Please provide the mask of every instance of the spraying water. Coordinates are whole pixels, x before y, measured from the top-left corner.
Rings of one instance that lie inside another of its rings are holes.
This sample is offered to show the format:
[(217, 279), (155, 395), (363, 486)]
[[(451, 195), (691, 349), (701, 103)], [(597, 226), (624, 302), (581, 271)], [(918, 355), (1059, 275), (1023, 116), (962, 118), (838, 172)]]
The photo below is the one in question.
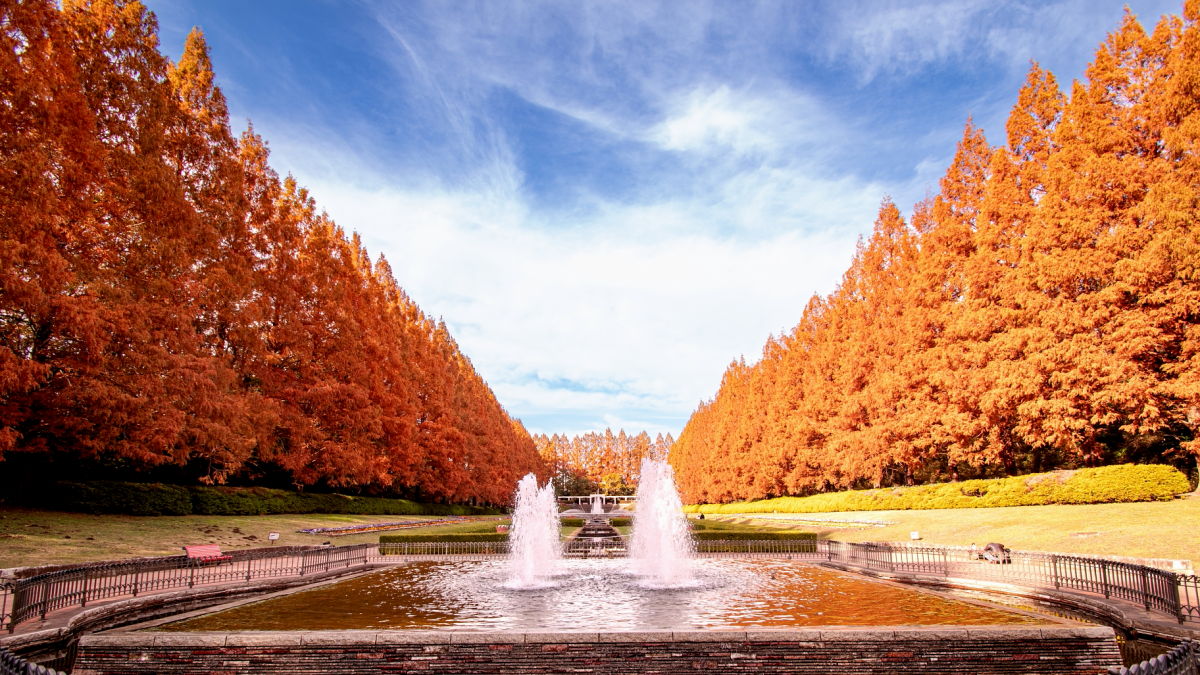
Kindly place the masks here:
[(561, 556), (558, 511), (552, 484), (548, 482), (539, 489), (536, 476), (532, 472), (523, 477), (518, 484), (509, 540), (509, 579), (506, 585), (511, 588), (537, 588), (551, 585), (550, 578), (555, 572)]
[(635, 572), (644, 576), (648, 587), (677, 587), (690, 585), (693, 581), (691, 561), (694, 545), (674, 480), (673, 468), (665, 461), (647, 458), (642, 461), (633, 526), (629, 548)]
[(604, 514), (603, 497), (597, 494), (598, 495), (592, 495), (591, 500), (591, 514)]

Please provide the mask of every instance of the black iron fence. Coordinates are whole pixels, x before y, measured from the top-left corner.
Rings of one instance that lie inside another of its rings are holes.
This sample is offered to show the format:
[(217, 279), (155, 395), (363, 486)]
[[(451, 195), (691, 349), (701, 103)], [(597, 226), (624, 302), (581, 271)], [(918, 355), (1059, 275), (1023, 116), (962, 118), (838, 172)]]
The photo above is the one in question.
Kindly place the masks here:
[[(965, 547), (941, 547), (811, 540), (712, 540), (696, 542), (696, 554), (707, 557), (779, 556), (827, 561), (870, 570), (998, 581), (1020, 585), (1080, 591), (1136, 603), (1150, 611), (1182, 621), (1200, 621), (1200, 581), (1197, 577), (1132, 563), (1082, 556), (1011, 552), (1004, 563), (994, 564), (980, 558), (979, 552)], [(205, 564), (180, 556), (82, 565), (6, 582), (0, 589), (0, 626), (14, 632), (17, 625), (65, 608), (82, 607), (97, 601), (191, 587), (283, 577), (306, 577), (332, 570), (385, 563), (399, 555), (407, 559), (485, 559), (507, 554), (507, 542), (409, 542), (379, 545), (365, 544), (307, 549), (262, 549), (232, 553), (229, 561)], [(567, 554), (625, 555), (624, 539), (613, 538), (602, 541), (569, 541), (564, 548)]]
[(377, 547), (371, 543), (339, 547), (325, 547), (303, 550), (287, 549), (232, 552), (229, 560), (209, 563), (181, 556), (88, 564), (9, 581), (0, 590), (0, 619), (11, 633), (19, 623), (35, 619), (43, 619), (50, 613), (64, 608), (85, 607), (94, 601), (207, 585), (297, 576), (309, 576), (331, 570), (367, 564), (378, 558)]
[(1200, 642), (1188, 641), (1182, 643), (1167, 653), (1128, 667), (1112, 668), (1108, 671), (1110, 675), (1200, 675)]
[(508, 554), (508, 543), (501, 541), (483, 541), (479, 542), (460, 541), (456, 542), (410, 542), (380, 543), (377, 552), (382, 556), (405, 556), (409, 558), (454, 559), (483, 559)]
[(781, 556), (795, 558), (820, 559), (817, 540), (813, 539), (801, 540), (794, 539), (790, 540), (700, 540), (695, 542), (695, 552), (704, 557), (742, 557), (759, 555), (773, 557)]
[(31, 663), (0, 647), (0, 675), (66, 675), (61, 671)]
[(1152, 612), (1168, 615), (1180, 622), (1200, 620), (1197, 598), (1200, 583), (1195, 575), (1183, 575), (1167, 570), (1126, 562), (1093, 557), (1040, 553), (1009, 552), (999, 564), (984, 560), (978, 550), (962, 547), (931, 547), (870, 543), (848, 543), (821, 540), (817, 545), (829, 561), (875, 570), (1001, 581), (1022, 585), (1081, 591), (1133, 602)]

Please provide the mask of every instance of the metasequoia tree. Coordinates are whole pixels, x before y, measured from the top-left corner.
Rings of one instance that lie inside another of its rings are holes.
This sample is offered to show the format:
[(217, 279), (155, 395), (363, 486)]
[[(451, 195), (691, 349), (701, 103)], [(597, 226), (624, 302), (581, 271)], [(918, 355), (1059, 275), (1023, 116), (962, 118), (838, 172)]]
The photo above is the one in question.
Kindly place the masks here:
[(193, 29), (176, 64), (159, 54), (155, 17), (136, 1), (114, 0), (31, 1), (0, 4), (0, 97), (0, 454), (86, 465), (119, 475), (171, 465), (182, 476), (212, 482), (285, 474), (292, 483), (384, 491), (446, 501), (506, 502), (520, 474), (546, 471), (525, 428), (506, 413), (442, 324), (427, 317), (397, 284), (385, 259), (372, 259), (358, 238), (340, 228), (290, 176), (281, 180), (270, 167), (267, 144), (250, 129), (235, 139), (202, 32)]
[(1006, 144), (993, 148), (970, 121), (936, 193), (915, 207), (907, 223), (888, 201), (835, 292), (810, 302), (793, 332), (769, 340), (758, 363), (733, 362), (714, 399), (700, 404), (674, 446), (671, 457), (687, 500), (715, 501), (1079, 466), (1117, 461), (1170, 461), (1187, 465), (1200, 455), (1196, 433), (1200, 425), (1200, 316), (1197, 149), (1200, 136), (1200, 1), (1188, 0), (1180, 17), (1164, 17), (1149, 33), (1129, 14), (1099, 48), (1083, 79), (1063, 95), (1052, 74), (1033, 63), (1006, 125)]
[(667, 457), (674, 442), (673, 436), (659, 434), (652, 440), (646, 431), (631, 436), (622, 428), (615, 434), (608, 427), (602, 432), (591, 432), (573, 437), (557, 434), (549, 435), (539, 434), (532, 437), (543, 462), (549, 467), (551, 475), (561, 478), (557, 483), (574, 485), (589, 482), (596, 485), (606, 483), (612, 485), (636, 485), (639, 478), (642, 459), (649, 457)]

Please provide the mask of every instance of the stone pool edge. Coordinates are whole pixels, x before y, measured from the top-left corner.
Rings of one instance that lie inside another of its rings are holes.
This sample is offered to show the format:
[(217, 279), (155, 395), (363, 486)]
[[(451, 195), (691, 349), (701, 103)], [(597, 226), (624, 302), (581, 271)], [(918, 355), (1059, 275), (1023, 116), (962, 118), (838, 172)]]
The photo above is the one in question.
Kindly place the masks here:
[(1047, 626), (1034, 628), (994, 626), (944, 627), (904, 627), (883, 630), (852, 627), (823, 627), (807, 629), (620, 632), (483, 632), (414, 630), (400, 631), (374, 630), (92, 634), (81, 637), (75, 675), (104, 675), (122, 673), (244, 672), (249, 673), (281, 672), (298, 673), (459, 672), (468, 667), (473, 673), (552, 672), (647, 672), (872, 673), (888, 672), (961, 673), (965, 664), (976, 672), (1042, 673), (1046, 672), (1103, 673), (1121, 663), (1114, 628), (1099, 626)]

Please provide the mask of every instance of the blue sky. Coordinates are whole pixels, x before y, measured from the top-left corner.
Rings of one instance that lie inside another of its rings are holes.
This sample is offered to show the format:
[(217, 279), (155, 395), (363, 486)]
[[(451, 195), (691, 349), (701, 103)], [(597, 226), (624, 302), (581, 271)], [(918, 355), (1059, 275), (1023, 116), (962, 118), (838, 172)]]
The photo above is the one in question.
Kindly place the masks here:
[(313, 0), (145, 0), (158, 17), (164, 51), (175, 59), (191, 26), (204, 29), (237, 132), (250, 120), (270, 145), (276, 170), (293, 175), (342, 226), (360, 233), (371, 252), (386, 254), (400, 283), (427, 313), (442, 317), (504, 406), (535, 432), (577, 433), (607, 427), (678, 433), (697, 403), (714, 395), (726, 365), (741, 354), (754, 361), (769, 335), (791, 330), (812, 294), (832, 291), (847, 266), (857, 237), (869, 231), (881, 199), (890, 195), (904, 211), (935, 188), (970, 115), (995, 145), (1032, 59), (1054, 72), (1064, 88), (1079, 76), (1127, 3), (1147, 27), (1181, 3), (1149, 0), (895, 2), (838, 0), (778, 2), (320, 2)]

